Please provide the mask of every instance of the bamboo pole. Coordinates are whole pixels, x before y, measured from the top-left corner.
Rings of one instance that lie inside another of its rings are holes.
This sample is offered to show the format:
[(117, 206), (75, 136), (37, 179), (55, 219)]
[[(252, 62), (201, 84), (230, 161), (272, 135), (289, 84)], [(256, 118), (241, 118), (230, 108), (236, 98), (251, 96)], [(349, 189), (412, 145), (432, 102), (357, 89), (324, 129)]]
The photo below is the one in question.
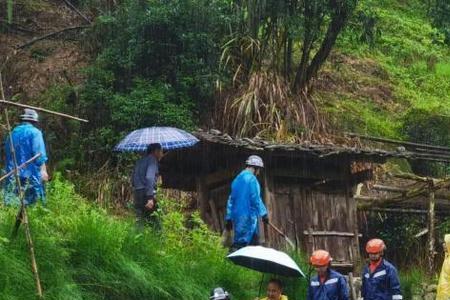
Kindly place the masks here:
[(434, 274), (434, 270), (435, 248), (435, 194), (434, 189), (433, 182), (430, 182), (429, 186), (429, 214), (428, 216), (429, 220), (428, 230), (429, 246), (428, 265), (428, 269), (429, 275), (433, 275)]
[[(12, 135), (11, 124), (10, 126), (8, 111), (7, 107), (4, 107), (4, 110), (6, 121), (10, 144), (10, 148), (13, 159), (14, 167), (14, 171), (16, 183), (19, 191), (19, 197), (21, 204), (20, 210), (17, 218), (16, 223), (20, 220), (24, 225), (26, 238), (29, 249), (31, 262), (31, 266), (35, 281), (37, 295), (39, 299), (43, 299), (43, 293), (34, 250), (34, 247), (27, 215), (26, 208), (24, 201), (24, 192), (22, 188), (19, 175), (19, 171), (16, 154), (13, 142)], [(5, 98), (1, 72), (0, 75), (0, 95), (3, 99)]]
[[(18, 167), (19, 170), (26, 167), (26, 166), (34, 161), (41, 156), (41, 153), (39, 153), (34, 156), (19, 166)], [(1, 177), (0, 178), (0, 182), (1, 182), (11, 175), (15, 173), (16, 169), (13, 169)]]
[(363, 139), (370, 140), (378, 142), (395, 144), (398, 145), (402, 145), (416, 147), (420, 147), (424, 149), (427, 149), (440, 150), (443, 152), (450, 152), (450, 148), (448, 147), (440, 146), (436, 146), (425, 144), (408, 142), (402, 141), (383, 138), (364, 135), (362, 135), (354, 133), (346, 133), (347, 136), (352, 137), (357, 137)]
[(0, 104), (2, 104), (19, 107), (24, 108), (28, 108), (47, 113), (67, 118), (75, 120), (82, 122), (89, 122), (88, 120), (77, 117), (62, 113), (34, 106), (18, 103), (5, 100), (4, 101), (5, 97), (3, 95), (1, 100), (0, 98)]

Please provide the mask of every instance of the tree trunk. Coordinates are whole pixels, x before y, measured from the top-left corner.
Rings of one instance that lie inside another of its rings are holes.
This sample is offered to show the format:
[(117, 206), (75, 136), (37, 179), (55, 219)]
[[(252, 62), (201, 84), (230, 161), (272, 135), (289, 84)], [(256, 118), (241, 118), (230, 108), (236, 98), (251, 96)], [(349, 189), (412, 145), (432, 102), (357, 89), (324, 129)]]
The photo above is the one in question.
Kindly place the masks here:
[(297, 92), (306, 88), (309, 83), (314, 76), (316, 76), (318, 71), (321, 67), (328, 57), (335, 43), (340, 32), (342, 31), (353, 8), (349, 7), (343, 7), (342, 5), (338, 5), (337, 1), (333, 1), (333, 7), (335, 7), (335, 12), (329, 25), (326, 34), (318, 51), (315, 55), (311, 62), (304, 71), (303, 58), (299, 67), (294, 85), (294, 91)]

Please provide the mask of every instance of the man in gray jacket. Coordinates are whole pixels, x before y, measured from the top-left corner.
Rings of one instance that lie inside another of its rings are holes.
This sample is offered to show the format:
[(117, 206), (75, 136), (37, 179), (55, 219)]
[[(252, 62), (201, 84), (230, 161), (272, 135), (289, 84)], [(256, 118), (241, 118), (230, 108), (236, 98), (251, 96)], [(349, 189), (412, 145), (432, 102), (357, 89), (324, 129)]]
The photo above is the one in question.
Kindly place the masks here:
[(132, 176), (132, 183), (134, 191), (134, 202), (136, 214), (136, 219), (138, 227), (141, 228), (147, 223), (151, 222), (152, 214), (157, 210), (156, 194), (157, 182), (159, 170), (158, 165), (163, 156), (163, 151), (160, 144), (150, 144), (147, 149), (147, 154), (137, 161)]

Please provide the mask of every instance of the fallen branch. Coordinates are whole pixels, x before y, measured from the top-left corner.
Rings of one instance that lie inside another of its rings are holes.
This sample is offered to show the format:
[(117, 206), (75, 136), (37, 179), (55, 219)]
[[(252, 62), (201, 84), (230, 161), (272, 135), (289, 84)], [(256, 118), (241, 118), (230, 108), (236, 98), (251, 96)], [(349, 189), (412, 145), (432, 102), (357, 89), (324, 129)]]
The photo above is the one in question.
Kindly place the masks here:
[(92, 21), (80, 11), (69, 1), (67, 0), (63, 0), (70, 9), (71, 9), (75, 12), (81, 17), (89, 24), (92, 24)]
[(37, 42), (54, 36), (64, 32), (82, 29), (90, 27), (88, 26), (75, 26), (73, 27), (69, 27), (53, 32), (49, 33), (39, 37), (36, 37), (29, 41), (23, 44), (16, 47), (16, 49), (23, 49)]
[(67, 118), (72, 119), (83, 122), (89, 122), (88, 120), (73, 116), (67, 114), (61, 113), (46, 109), (34, 106), (22, 104), (5, 100), (0, 100), (0, 104), (2, 104), (14, 106), (24, 108), (28, 108), (47, 113), (63, 117)]
[(34, 34), (37, 32), (28, 29), (22, 26), (21, 24), (13, 22), (9, 22), (5, 20), (1, 19), (0, 18), (0, 23), (3, 23), (4, 25), (5, 26), (13, 30), (14, 30), (30, 34)]

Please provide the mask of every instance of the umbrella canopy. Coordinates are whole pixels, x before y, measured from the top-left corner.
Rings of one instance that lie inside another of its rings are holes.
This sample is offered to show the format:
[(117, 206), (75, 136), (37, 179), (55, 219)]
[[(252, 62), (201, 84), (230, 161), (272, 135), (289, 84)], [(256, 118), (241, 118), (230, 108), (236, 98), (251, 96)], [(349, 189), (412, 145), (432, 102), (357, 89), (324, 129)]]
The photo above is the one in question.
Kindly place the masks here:
[(294, 260), (285, 253), (274, 249), (260, 246), (247, 246), (236, 251), (228, 255), (227, 257), (236, 264), (250, 269), (266, 273), (270, 273), (283, 276), (296, 277), (306, 277)]
[(122, 152), (140, 152), (145, 151), (150, 144), (157, 143), (161, 144), (162, 148), (165, 150), (170, 150), (193, 146), (199, 141), (195, 136), (183, 130), (171, 127), (149, 127), (136, 130), (128, 134), (120, 143), (115, 146), (114, 150)]

